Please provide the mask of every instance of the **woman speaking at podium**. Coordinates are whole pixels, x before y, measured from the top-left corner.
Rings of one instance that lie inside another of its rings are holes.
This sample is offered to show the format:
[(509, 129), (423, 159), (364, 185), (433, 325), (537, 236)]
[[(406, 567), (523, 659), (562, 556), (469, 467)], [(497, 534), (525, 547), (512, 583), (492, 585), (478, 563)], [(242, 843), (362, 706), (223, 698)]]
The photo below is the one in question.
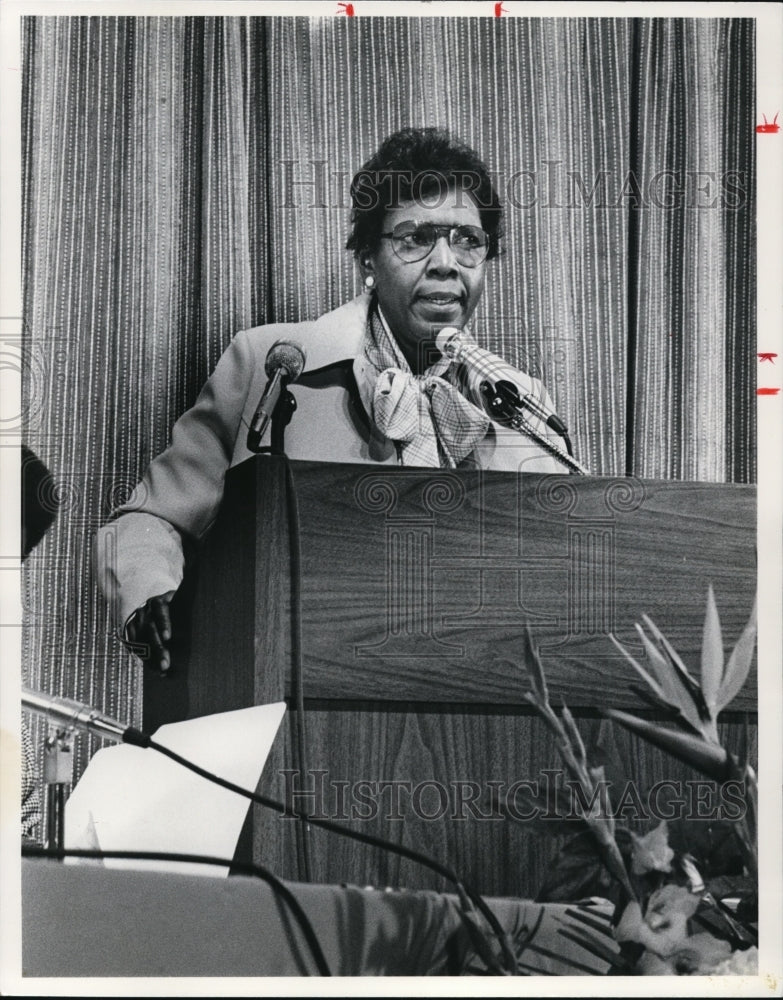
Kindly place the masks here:
[[(96, 566), (99, 582), (128, 643), (148, 647), (147, 665), (163, 672), (169, 670), (170, 602), (182, 580), (184, 569), (183, 539), (199, 540), (214, 521), (221, 501), (226, 470), (252, 456), (251, 450), (270, 446), (270, 427), (263, 409), (271, 380), (287, 365), (297, 409), (285, 430), (285, 452), (291, 459), (444, 468), (479, 468), (537, 472), (567, 471), (546, 444), (557, 440), (543, 417), (531, 417), (525, 434), (489, 416), (479, 371), (437, 349), (436, 336), (444, 327), (464, 332), (483, 292), (487, 269), (500, 252), (502, 206), (485, 165), (473, 150), (438, 129), (405, 129), (388, 137), (352, 180), (352, 230), (348, 242), (360, 269), (365, 290), (356, 299), (311, 322), (268, 325), (240, 332), (233, 339), (194, 404), (174, 425), (170, 446), (153, 461), (129, 501), (97, 535)], [(542, 415), (555, 413), (544, 388), (535, 380), (517, 371), (514, 384), (538, 403)]]

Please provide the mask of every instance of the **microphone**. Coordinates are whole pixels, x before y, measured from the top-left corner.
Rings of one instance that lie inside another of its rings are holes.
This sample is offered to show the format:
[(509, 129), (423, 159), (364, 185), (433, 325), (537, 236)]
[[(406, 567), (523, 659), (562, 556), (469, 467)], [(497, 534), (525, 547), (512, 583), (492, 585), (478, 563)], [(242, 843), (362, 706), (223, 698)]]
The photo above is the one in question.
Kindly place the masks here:
[(557, 414), (549, 410), (521, 385), (519, 372), (498, 356), (482, 348), (465, 332), (454, 327), (444, 327), (436, 337), (436, 345), (443, 355), (454, 361), (464, 363), (467, 368), (482, 378), (491, 382), (492, 395), (500, 390), (498, 403), (523, 407), (561, 436), (567, 436), (567, 427)]
[(247, 446), (250, 451), (258, 452), (264, 433), (282, 393), (287, 385), (297, 380), (305, 367), (306, 355), (302, 346), (292, 341), (278, 340), (270, 349), (265, 360), (265, 371), (269, 380), (262, 395), (250, 424), (247, 437)]
[(61, 697), (23, 687), (22, 692), (22, 708), (45, 717), (50, 724), (60, 729), (69, 730), (77, 729), (118, 742), (125, 742), (144, 747), (149, 746), (150, 738), (139, 730), (118, 721), (85, 704)]

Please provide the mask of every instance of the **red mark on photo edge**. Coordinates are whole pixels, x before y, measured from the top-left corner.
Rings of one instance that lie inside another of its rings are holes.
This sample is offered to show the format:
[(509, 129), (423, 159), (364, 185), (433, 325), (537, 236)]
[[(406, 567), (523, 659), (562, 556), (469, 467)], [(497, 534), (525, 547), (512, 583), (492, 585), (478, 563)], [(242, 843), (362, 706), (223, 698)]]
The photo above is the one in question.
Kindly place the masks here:
[(780, 387), (762, 387), (756, 389), (757, 395), (767, 395), (772, 396), (777, 395), (780, 391)]
[(507, 12), (503, 6), (502, 2), (498, 3), (495, 3), (494, 8), (494, 16), (499, 18), (502, 14)]
[(780, 125), (777, 124), (778, 113), (776, 113), (772, 123), (767, 122), (766, 115), (763, 115), (764, 123), (756, 126), (756, 132), (762, 134), (777, 134), (780, 130)]
[(759, 362), (769, 361), (774, 364), (774, 359), (778, 356), (777, 353), (771, 352), (758, 353)]
[(352, 3), (348, 3), (338, 2), (338, 7), (344, 8), (342, 11), (339, 10), (335, 13), (340, 14), (344, 14), (350, 17), (355, 15), (354, 7)]

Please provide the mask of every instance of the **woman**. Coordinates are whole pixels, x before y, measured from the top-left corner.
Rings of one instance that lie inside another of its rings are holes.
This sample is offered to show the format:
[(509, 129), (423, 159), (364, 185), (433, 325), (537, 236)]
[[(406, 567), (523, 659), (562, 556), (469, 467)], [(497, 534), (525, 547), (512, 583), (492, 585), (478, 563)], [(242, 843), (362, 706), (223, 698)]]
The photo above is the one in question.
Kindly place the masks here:
[[(437, 129), (406, 129), (389, 137), (352, 180), (352, 231), (348, 244), (359, 264), (366, 290), (358, 298), (313, 322), (264, 326), (237, 334), (191, 409), (174, 425), (171, 446), (153, 462), (119, 517), (99, 532), (96, 550), (99, 581), (130, 644), (148, 646), (147, 664), (164, 672), (170, 665), (171, 624), (168, 606), (184, 575), (183, 538), (198, 539), (209, 529), (220, 505), (226, 469), (248, 458), (247, 430), (267, 380), (265, 361), (271, 346), (279, 339), (295, 340), (306, 352), (306, 369), (291, 390), (298, 406), (285, 435), (286, 452), (292, 459), (455, 468), (466, 467), (547, 472), (563, 470), (534, 440), (489, 420), (475, 379), (436, 350), (435, 337), (443, 327), (465, 328), (482, 295), (487, 266), (499, 253), (502, 208), (485, 166), (473, 151)], [(528, 391), (550, 404), (539, 383), (530, 378)], [(540, 423), (536, 428), (545, 437), (550, 431)]]

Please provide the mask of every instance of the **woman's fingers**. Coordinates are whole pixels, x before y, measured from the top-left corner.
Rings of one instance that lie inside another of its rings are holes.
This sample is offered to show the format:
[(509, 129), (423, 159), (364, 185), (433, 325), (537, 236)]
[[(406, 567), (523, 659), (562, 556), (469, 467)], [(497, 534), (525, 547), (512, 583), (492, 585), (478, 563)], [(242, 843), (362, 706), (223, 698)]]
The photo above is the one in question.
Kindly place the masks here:
[(161, 640), (164, 644), (170, 642), (172, 635), (171, 617), (170, 613), (169, 604), (175, 592), (172, 591), (151, 599), (154, 622), (156, 626)]
[(156, 621), (153, 619), (148, 622), (147, 636), (150, 649), (150, 656), (147, 661), (147, 665), (159, 670), (161, 673), (165, 673), (169, 669), (170, 663), (169, 653), (159, 631)]
[(169, 604), (175, 592), (170, 591), (165, 594), (150, 598), (136, 614), (128, 625), (128, 637), (133, 645), (139, 647), (133, 650), (148, 667), (166, 673), (170, 667), (170, 654), (168, 646), (172, 638), (172, 628)]

